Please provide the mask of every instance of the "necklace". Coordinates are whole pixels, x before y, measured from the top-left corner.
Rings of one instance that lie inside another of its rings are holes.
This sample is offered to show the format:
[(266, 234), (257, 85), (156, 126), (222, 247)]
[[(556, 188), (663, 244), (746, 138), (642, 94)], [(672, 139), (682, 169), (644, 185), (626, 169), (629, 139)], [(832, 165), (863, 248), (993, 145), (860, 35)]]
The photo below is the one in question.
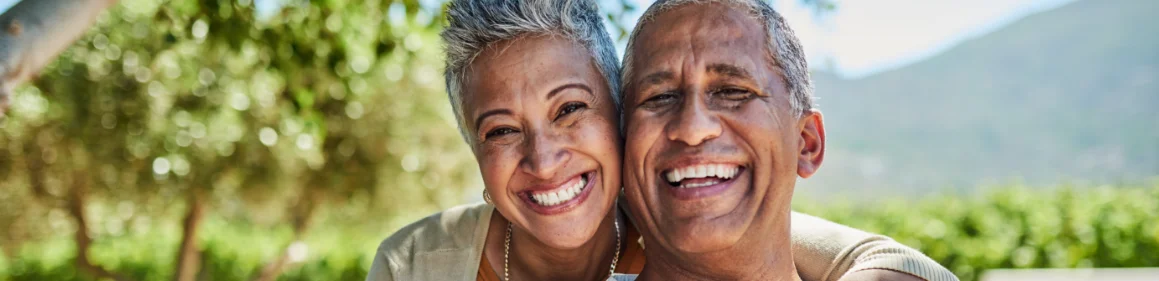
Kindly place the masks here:
[[(510, 281), (509, 274), (509, 256), (512, 231), (512, 225), (509, 221), (506, 231), (506, 234), (504, 244), (504, 276), (503, 281)], [(614, 255), (612, 259), (609, 271), (609, 278), (613, 275), (619, 258), (621, 245), (621, 236), (618, 221), (618, 216), (616, 216), (614, 220), (614, 226), (616, 234), (616, 245)]]

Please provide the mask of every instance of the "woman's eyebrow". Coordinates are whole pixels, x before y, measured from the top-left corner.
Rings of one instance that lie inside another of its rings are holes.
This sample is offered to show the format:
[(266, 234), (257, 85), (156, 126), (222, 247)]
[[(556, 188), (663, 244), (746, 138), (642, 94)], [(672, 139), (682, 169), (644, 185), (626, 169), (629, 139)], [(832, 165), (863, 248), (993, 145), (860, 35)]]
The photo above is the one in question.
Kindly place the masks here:
[(513, 115), (512, 111), (508, 109), (503, 108), (499, 109), (494, 109), (484, 112), (478, 116), (475, 120), (475, 131), (478, 132), (482, 123), (481, 121), (488, 117), (496, 115)]
[(583, 84), (577, 83), (569, 83), (571, 84), (566, 84), (553, 89), (547, 93), (546, 98), (549, 100), (563, 91), (563, 90), (571, 88), (577, 88), (585, 91), (590, 94), (594, 94), (591, 88)]

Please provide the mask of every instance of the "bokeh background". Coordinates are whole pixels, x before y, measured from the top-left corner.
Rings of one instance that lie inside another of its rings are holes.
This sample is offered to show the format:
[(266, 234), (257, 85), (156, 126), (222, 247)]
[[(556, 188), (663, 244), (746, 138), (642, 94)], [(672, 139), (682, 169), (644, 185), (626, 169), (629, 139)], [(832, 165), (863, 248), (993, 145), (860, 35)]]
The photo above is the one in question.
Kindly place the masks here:
[[(0, 280), (363, 280), (378, 242), (406, 223), (454, 205), (478, 201), (482, 187), (475, 161), (457, 133), (441, 79), (442, 57), (438, 33), (443, 25), (443, 1), (263, 0), (121, 0), (32, 82), (16, 89), (0, 125)], [(823, 170), (798, 186), (794, 209), (891, 237), (926, 253), (965, 280), (976, 280), (989, 268), (1159, 267), (1159, 50), (1159, 0), (1021, 0), (1017, 1), (781, 0), (772, 2), (786, 16), (806, 45), (829, 134), (829, 153)], [(609, 31), (620, 44), (648, 2), (602, 0)], [(1, 8), (19, 1), (2, 0)]]

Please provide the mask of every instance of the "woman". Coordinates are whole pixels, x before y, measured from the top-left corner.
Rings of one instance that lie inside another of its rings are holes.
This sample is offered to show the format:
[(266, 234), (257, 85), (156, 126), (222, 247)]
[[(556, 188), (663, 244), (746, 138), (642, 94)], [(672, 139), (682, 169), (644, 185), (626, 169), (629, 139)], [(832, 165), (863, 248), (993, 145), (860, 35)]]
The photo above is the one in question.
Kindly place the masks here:
[[(367, 280), (606, 280), (611, 273), (638, 273), (643, 266), (643, 245), (623, 210), (615, 206), (620, 193), (622, 140), (619, 134), (619, 64), (593, 0), (504, 1), (500, 0), (455, 0), (447, 10), (449, 25), (443, 33), (447, 51), (446, 84), (461, 132), (476, 156), (485, 183), (485, 204), (456, 207), (404, 227), (381, 244)], [(838, 280), (847, 272), (900, 270), (903, 263), (920, 263), (943, 270), (931, 260), (893, 241), (808, 216), (793, 214), (794, 259), (804, 280)]]

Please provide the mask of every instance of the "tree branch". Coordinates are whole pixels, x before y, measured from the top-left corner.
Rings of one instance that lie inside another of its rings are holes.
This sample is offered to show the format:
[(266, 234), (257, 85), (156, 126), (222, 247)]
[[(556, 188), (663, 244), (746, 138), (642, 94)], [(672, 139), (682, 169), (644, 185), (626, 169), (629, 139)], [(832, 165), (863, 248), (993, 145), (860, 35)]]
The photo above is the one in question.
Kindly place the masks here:
[(82, 35), (95, 21), (100, 13), (117, 2), (115, 0), (26, 0), (18, 3), (0, 16), (0, 116), (4, 115), (9, 94), (17, 86), (31, 78)]

